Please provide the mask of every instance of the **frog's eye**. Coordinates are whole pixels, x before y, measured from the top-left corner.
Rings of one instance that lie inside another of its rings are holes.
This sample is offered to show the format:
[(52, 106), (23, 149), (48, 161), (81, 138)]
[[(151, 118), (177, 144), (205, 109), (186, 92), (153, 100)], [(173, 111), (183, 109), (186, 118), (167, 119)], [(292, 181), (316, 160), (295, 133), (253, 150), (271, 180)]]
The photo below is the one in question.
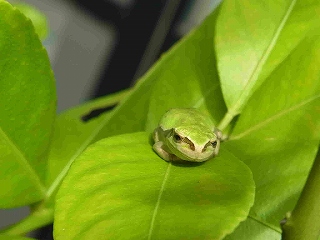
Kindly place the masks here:
[(211, 145), (213, 148), (217, 148), (216, 147), (218, 143), (216, 139), (215, 141), (212, 141), (208, 142), (202, 150), (202, 152), (204, 152), (208, 149), (206, 148)]
[(215, 148), (217, 145), (217, 141), (212, 141), (214, 142), (210, 142), (213, 147)]
[(182, 141), (182, 137), (179, 135), (175, 133), (174, 132), (173, 138), (176, 142), (180, 143)]

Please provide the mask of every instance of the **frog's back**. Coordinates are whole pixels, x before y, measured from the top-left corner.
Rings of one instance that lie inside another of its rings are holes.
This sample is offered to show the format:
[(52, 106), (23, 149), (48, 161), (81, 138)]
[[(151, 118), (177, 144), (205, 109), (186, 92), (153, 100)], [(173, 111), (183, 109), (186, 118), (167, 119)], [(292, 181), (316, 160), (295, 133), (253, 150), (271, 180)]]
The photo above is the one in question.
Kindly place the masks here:
[(198, 110), (193, 108), (176, 108), (170, 110), (163, 115), (160, 126), (165, 130), (171, 129), (180, 126), (189, 126), (201, 124), (201, 125), (205, 125), (211, 128), (215, 127), (209, 116), (207, 116)]

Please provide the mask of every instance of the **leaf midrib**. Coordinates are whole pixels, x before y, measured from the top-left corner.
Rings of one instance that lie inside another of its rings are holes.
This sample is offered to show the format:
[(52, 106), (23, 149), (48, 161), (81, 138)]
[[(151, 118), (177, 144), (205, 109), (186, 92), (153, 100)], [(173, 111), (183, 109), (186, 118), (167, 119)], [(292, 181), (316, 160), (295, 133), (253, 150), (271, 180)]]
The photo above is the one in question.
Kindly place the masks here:
[(153, 213), (152, 217), (148, 234), (148, 240), (150, 240), (152, 236), (155, 222), (156, 217), (158, 213), (159, 205), (160, 207), (161, 198), (165, 188), (166, 183), (170, 173), (171, 166), (172, 166), (171, 162), (169, 162), (162, 182), (161, 188), (160, 188), (157, 200)]
[(18, 163), (25, 171), (25, 177), (29, 178), (31, 183), (33, 183), (34, 187), (38, 189), (38, 191), (42, 193), (43, 195), (45, 192), (45, 188), (36, 172), (31, 166), (26, 158), (19, 148), (9, 137), (0, 126), (0, 137), (9, 145), (12, 150), (12, 151), (17, 157)]
[(286, 12), (283, 17), (270, 42), (268, 46), (264, 52), (262, 56), (256, 65), (254, 69), (244, 87), (238, 99), (232, 107), (231, 106), (228, 112), (235, 116), (239, 113), (244, 101), (248, 98), (249, 94), (249, 91), (245, 91), (245, 88), (246, 89), (252, 85), (258, 78), (264, 65), (271, 53), (289, 17), (297, 1), (298, 0), (292, 0), (292, 1)]

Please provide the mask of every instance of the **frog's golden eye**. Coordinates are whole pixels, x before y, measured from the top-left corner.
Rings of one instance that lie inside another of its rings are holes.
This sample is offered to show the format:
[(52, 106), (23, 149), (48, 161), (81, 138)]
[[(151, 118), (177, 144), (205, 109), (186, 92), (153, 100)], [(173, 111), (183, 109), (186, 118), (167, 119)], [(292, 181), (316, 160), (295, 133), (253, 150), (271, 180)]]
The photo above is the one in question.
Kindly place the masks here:
[(211, 141), (211, 145), (215, 148), (217, 145), (217, 141), (213, 141), (212, 143)]
[(183, 138), (179, 135), (175, 133), (174, 132), (173, 138), (176, 142), (180, 143), (181, 142)]
[(215, 141), (211, 141), (206, 144), (202, 150), (202, 152), (205, 152), (207, 149), (209, 145), (210, 147), (210, 144), (213, 148), (217, 148), (216, 147), (218, 143), (216, 139)]

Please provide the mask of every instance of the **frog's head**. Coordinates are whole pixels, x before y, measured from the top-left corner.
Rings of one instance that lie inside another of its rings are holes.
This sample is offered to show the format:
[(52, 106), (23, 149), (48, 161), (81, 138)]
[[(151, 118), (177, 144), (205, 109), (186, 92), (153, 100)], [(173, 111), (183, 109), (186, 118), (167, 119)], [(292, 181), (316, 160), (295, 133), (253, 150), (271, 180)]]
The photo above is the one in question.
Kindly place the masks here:
[(198, 125), (193, 125), (195, 126), (180, 127), (172, 129), (167, 139), (167, 145), (171, 152), (179, 158), (183, 160), (198, 162), (202, 162), (207, 160), (213, 157), (218, 153), (220, 145), (220, 135), (209, 129), (207, 131), (203, 131), (203, 127)]

